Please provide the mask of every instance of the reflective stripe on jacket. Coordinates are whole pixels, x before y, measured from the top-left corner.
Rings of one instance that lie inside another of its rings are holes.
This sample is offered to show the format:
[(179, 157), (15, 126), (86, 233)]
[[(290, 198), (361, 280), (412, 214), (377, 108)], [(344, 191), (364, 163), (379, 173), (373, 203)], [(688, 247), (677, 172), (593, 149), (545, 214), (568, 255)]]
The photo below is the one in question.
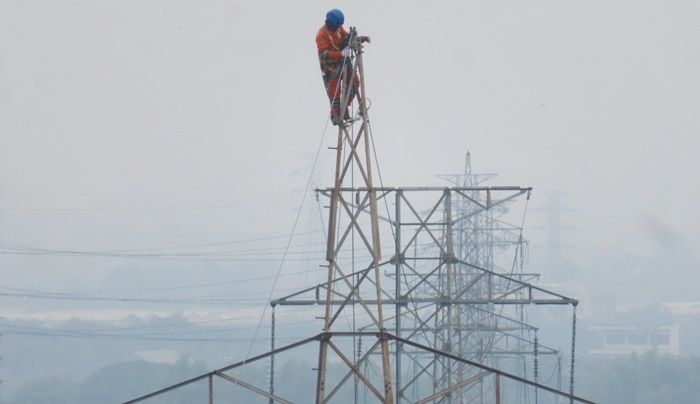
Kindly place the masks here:
[(335, 73), (341, 65), (343, 58), (341, 53), (343, 40), (349, 35), (342, 26), (334, 32), (332, 31), (324, 24), (319, 30), (316, 36), (316, 42), (318, 50), (319, 60), (321, 69), (324, 74), (329, 73)]

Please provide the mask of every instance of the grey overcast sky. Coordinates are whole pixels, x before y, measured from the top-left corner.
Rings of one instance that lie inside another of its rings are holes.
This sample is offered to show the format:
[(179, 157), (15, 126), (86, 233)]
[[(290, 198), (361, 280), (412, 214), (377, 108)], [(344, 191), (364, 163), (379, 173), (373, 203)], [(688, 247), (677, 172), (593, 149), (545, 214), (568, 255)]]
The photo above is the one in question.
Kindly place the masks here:
[[(579, 229), (568, 237), (576, 247), (568, 253), (584, 267), (594, 265), (601, 255), (641, 258), (659, 255), (673, 243), (688, 264), (700, 262), (699, 168), (700, 98), (700, 4), (697, 0), (533, 1), (228, 1), (130, 0), (73, 1), (0, 0), (0, 186), (4, 186), (4, 242), (54, 248), (111, 249), (173, 245), (288, 233), (306, 178), (292, 173), (309, 166), (321, 138), (328, 111), (313, 40), (328, 8), (343, 8), (347, 23), (372, 37), (365, 59), (373, 129), (385, 185), (439, 184), (433, 174), (461, 171), (464, 151), (471, 150), (477, 171), (501, 173), (495, 183), (535, 186), (532, 206), (544, 205), (543, 190), (566, 190), (565, 203), (579, 211), (566, 220)], [(8, 283), (22, 282), (22, 273), (3, 273)], [(328, 184), (332, 175), (327, 169), (317, 174), (321, 184)], [(324, 144), (322, 155), (332, 158)]]

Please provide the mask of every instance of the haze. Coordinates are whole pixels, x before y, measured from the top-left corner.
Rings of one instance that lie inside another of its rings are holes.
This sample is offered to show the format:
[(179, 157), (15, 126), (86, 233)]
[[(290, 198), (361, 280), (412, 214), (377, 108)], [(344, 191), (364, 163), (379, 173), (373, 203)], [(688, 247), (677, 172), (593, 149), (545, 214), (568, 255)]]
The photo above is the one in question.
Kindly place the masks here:
[[(254, 244), (259, 249), (274, 248), (277, 254), (258, 261), (253, 255), (231, 259), (137, 259), (15, 254), (8, 246), (91, 252), (183, 247), (174, 251), (192, 252), (193, 246), (289, 235), (329, 113), (313, 39), (328, 8), (341, 7), (349, 24), (373, 39), (365, 53), (366, 83), (383, 184), (388, 185), (441, 185), (435, 174), (462, 172), (465, 153), (470, 150), (476, 172), (500, 173), (492, 184), (535, 187), (526, 222), (532, 271), (546, 272), (541, 281), (566, 285), (581, 293), (584, 305), (611, 308), (616, 303), (650, 304), (699, 301), (700, 223), (697, 151), (700, 147), (700, 3), (693, 1), (393, 1), (281, 2), (206, 1), (0, 1), (0, 205), (2, 211), (0, 269), (2, 287), (70, 293), (153, 288), (274, 276), (286, 238)], [(564, 192), (562, 202), (573, 210), (561, 219), (575, 229), (563, 232), (563, 271), (547, 279), (546, 214), (536, 208), (546, 206), (550, 192)], [(49, 300), (0, 299), (0, 318), (51, 320), (52, 310), (72, 312), (91, 309), (78, 301), (57, 306)], [(247, 307), (225, 306), (220, 309), (255, 324), (273, 282), (265, 278), (242, 287), (258, 293)], [(327, 130), (313, 186), (331, 185), (333, 130)], [(321, 231), (312, 196), (308, 196), (297, 232)], [(14, 379), (11, 360), (0, 362), (0, 379), (6, 380), (4, 399), (30, 379)], [(276, 288), (289, 290), (314, 282), (316, 278), (284, 278)], [(167, 306), (143, 305), (101, 307), (105, 310), (139, 310), (168, 311)], [(3, 337), (2, 356), (13, 356), (10, 335)], [(323, 234), (316, 234), (311, 256), (323, 248)], [(284, 265), (281, 273), (298, 271), (306, 262)], [(57, 374), (48, 363), (45, 375)]]

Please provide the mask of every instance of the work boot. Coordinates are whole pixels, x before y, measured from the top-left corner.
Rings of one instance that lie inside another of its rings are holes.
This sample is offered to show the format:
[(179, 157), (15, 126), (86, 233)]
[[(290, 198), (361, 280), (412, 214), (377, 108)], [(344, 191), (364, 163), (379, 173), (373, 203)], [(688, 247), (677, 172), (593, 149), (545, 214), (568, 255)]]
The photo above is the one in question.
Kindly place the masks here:
[(343, 121), (348, 125), (352, 124), (357, 121), (361, 120), (362, 119), (358, 117), (352, 118), (354, 117), (349, 117)]

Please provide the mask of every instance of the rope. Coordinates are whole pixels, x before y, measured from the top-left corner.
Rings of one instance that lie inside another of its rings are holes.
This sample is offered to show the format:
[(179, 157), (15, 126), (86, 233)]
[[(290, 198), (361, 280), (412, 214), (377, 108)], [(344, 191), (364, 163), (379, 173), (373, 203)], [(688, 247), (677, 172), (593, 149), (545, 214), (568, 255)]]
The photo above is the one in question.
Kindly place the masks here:
[[(267, 303), (264, 307), (250, 345), (245, 356), (246, 360), (250, 355), (251, 351), (256, 341), (258, 333), (260, 329), (268, 307), (273, 295), (282, 270), (288, 253), (304, 206), (317, 164), (321, 149), (324, 143), (326, 134), (330, 120), (330, 116), (326, 121), (319, 145), (317, 149), (310, 173), (306, 183), (304, 192), (301, 203), (297, 211), (290, 236), (289, 237), (279, 266), (277, 271), (269, 294), (267, 299)], [(344, 57), (342, 66), (339, 78), (341, 78), (347, 65), (346, 61), (350, 57)], [(336, 88), (336, 92), (340, 84), (341, 80), (339, 79)]]
[(330, 118), (327, 118), (325, 125), (308, 179), (305, 188), (300, 205), (297, 211), (290, 235), (286, 245), (285, 250), (274, 278), (272, 286), (268, 295), (267, 301), (264, 307), (260, 317), (254, 334), (245, 356), (246, 359), (248, 359), (256, 340), (266, 314), (269, 303), (271, 301), (282, 270), (296, 230), (301, 214), (317, 164), (321, 149), (323, 146)]
[(530, 199), (531, 195), (531, 191), (527, 191), (526, 201), (519, 231), (519, 238), (511, 269), (511, 276), (514, 273), (518, 256), (518, 252), (521, 250), (523, 241), (523, 233), (524, 225), (528, 209)]
[[(378, 178), (380, 182), (380, 187), (384, 189), (384, 184), (378, 159), (371, 126), (371, 123), (367, 116), (368, 132), (371, 143), (374, 159), (377, 170)], [(388, 220), (389, 219), (390, 224), (392, 220), (391, 213), (389, 207), (388, 202), (386, 197), (383, 198)], [(394, 241), (396, 240), (396, 236), (393, 225), (390, 227)]]

